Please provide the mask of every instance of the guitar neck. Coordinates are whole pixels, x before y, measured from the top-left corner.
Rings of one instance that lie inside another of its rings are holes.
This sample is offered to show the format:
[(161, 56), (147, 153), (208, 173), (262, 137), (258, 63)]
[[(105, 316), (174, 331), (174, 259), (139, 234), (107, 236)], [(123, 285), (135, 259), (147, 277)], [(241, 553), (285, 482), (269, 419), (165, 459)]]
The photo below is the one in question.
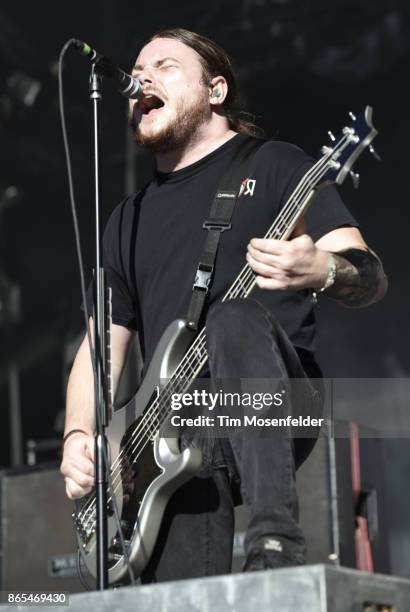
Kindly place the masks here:
[[(278, 240), (286, 240), (292, 233), (296, 226), (307, 210), (311, 200), (328, 169), (328, 159), (322, 158), (307, 172), (298, 184), (296, 188), (289, 198), (272, 225), (265, 234), (264, 238), (274, 238)], [(240, 273), (223, 297), (221, 301), (237, 298), (246, 298), (252, 290), (255, 284), (254, 274), (249, 265), (246, 263)]]

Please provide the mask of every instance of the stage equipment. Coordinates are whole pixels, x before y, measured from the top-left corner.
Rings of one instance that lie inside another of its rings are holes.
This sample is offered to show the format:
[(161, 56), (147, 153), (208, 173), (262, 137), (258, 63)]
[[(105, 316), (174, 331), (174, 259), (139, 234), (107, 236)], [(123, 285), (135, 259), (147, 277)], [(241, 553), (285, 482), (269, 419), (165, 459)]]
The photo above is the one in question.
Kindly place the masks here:
[(89, 59), (93, 64), (98, 73), (111, 79), (119, 92), (126, 97), (132, 99), (138, 99), (142, 94), (142, 87), (140, 83), (137, 79), (126, 73), (108, 59), (100, 54), (86, 43), (76, 39), (73, 39), (73, 45), (81, 54)]
[(0, 472), (0, 517), (0, 590), (36, 590), (79, 592), (84, 590), (77, 576), (77, 547), (71, 519), (72, 505), (65, 494), (64, 481), (56, 466), (45, 465), (34, 468), (21, 468)]
[[(103, 267), (102, 248), (102, 238), (100, 216), (100, 197), (101, 193), (100, 176), (100, 106), (102, 98), (102, 74), (106, 69), (117, 82), (122, 76), (122, 71), (113, 72), (113, 67), (110, 62), (105, 63), (105, 58), (96, 57), (92, 64), (90, 77), (89, 92), (93, 108), (94, 181), (95, 201), (95, 265), (93, 283), (93, 311), (89, 314), (85, 287), (84, 272), (77, 218), (72, 175), (70, 151), (68, 142), (65, 118), (63, 88), (63, 62), (67, 49), (83, 45), (75, 39), (69, 39), (61, 51), (59, 59), (59, 98), (61, 117), (61, 124), (67, 165), (70, 200), (75, 228), (84, 312), (84, 321), (87, 332), (93, 370), (95, 397), (95, 455), (94, 459), (95, 471), (95, 519), (93, 550), (95, 563), (94, 567), (98, 590), (102, 590), (108, 587), (108, 568), (107, 549), (108, 545), (107, 512), (111, 513), (118, 528), (118, 539), (128, 576), (131, 582), (135, 582), (132, 566), (128, 563), (128, 553), (123, 536), (116, 498), (113, 492), (109, 467), (110, 463), (107, 444), (106, 429), (112, 414), (113, 391), (110, 352), (111, 292), (106, 283), (106, 274)], [(93, 339), (89, 327), (89, 315), (93, 316), (94, 334)], [(87, 54), (93, 55), (94, 51), (88, 47)], [(97, 65), (100, 59), (102, 63), (100, 72)]]

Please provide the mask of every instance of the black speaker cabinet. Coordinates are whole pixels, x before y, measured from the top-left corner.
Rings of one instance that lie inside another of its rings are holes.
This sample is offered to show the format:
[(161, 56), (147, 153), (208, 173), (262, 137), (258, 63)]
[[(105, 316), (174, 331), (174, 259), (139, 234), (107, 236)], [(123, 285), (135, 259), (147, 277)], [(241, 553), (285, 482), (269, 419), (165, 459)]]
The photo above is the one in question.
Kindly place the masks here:
[(0, 473), (0, 504), (1, 512), (0, 535), (0, 589), (5, 590), (38, 590), (79, 592), (84, 590), (77, 576), (76, 567), (76, 542), (71, 519), (72, 505), (65, 495), (64, 481), (56, 465), (5, 471)]
[[(355, 567), (355, 548), (354, 541), (355, 520), (351, 476), (350, 444), (348, 439), (332, 439), (322, 432), (311, 454), (297, 472), (297, 487), (299, 500), (300, 522), (306, 539), (307, 551), (307, 563), (334, 563), (339, 561), (342, 566)], [(233, 571), (240, 571), (244, 559), (243, 540), (247, 525), (248, 519), (244, 506), (240, 506), (235, 509), (235, 529)]]

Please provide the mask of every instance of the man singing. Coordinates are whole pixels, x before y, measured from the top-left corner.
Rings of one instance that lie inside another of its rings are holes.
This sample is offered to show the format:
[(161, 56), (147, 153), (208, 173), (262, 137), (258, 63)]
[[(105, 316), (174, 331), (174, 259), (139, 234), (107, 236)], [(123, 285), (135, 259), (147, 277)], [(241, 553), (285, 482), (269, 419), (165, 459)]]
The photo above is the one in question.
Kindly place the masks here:
[[(211, 40), (183, 29), (169, 29), (156, 33), (140, 51), (132, 72), (144, 88), (140, 100), (131, 102), (130, 121), (137, 141), (155, 154), (156, 171), (148, 187), (124, 200), (112, 213), (104, 235), (104, 264), (113, 293), (112, 354), (114, 385), (118, 383), (130, 343), (138, 329), (147, 368), (162, 333), (173, 320), (186, 317), (196, 270), (207, 234), (203, 227), (219, 184), (240, 146), (255, 135), (255, 126), (241, 119), (237, 111), (237, 85), (227, 53)], [(320, 378), (320, 370), (314, 359), (315, 318), (312, 292), (329, 296), (345, 307), (363, 307), (382, 299), (388, 285), (379, 258), (368, 248), (354, 220), (332, 186), (319, 192), (301, 224), (288, 241), (262, 238), (313, 161), (296, 146), (277, 141), (261, 142), (250, 162), (232, 217), (232, 227), (221, 236), (212, 288), (206, 306), (206, 334), (210, 378), (304, 379), (308, 409), (320, 412), (318, 394), (308, 378)], [(177, 490), (169, 501), (156, 547), (141, 580), (148, 582), (229, 573), (231, 564), (233, 531), (233, 506), (239, 494), (249, 513), (244, 571), (304, 564), (305, 546), (298, 519), (295, 472), (313, 448), (315, 439), (235, 435), (202, 443), (203, 463), (197, 475)], [(69, 499), (83, 497), (94, 484), (93, 448), (94, 422), (93, 376), (86, 337), (78, 352), (69, 378), (63, 462), (61, 466)], [(257, 286), (247, 299), (220, 300), (247, 261), (253, 271)]]

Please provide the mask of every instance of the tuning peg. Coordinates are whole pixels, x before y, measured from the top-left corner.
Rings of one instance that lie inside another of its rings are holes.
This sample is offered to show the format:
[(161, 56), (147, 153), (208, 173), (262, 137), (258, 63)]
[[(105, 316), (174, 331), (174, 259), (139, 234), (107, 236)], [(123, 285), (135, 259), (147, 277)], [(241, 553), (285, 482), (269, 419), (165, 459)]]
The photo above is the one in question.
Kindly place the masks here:
[(351, 177), (354, 189), (356, 189), (359, 187), (360, 177), (359, 173), (356, 173), (352, 170), (350, 170), (349, 173)]
[(379, 161), (381, 161), (381, 157), (380, 156), (376, 151), (372, 145), (369, 145), (369, 150), (372, 155)]
[(329, 155), (333, 153), (333, 148), (327, 146), (323, 146), (321, 149), (321, 153), (324, 155)]
[(356, 116), (353, 114), (355, 113), (349, 112), (349, 117), (354, 121), (356, 121)]
[(329, 129), (328, 134), (332, 142), (334, 142), (336, 139), (333, 133), (332, 133)]

